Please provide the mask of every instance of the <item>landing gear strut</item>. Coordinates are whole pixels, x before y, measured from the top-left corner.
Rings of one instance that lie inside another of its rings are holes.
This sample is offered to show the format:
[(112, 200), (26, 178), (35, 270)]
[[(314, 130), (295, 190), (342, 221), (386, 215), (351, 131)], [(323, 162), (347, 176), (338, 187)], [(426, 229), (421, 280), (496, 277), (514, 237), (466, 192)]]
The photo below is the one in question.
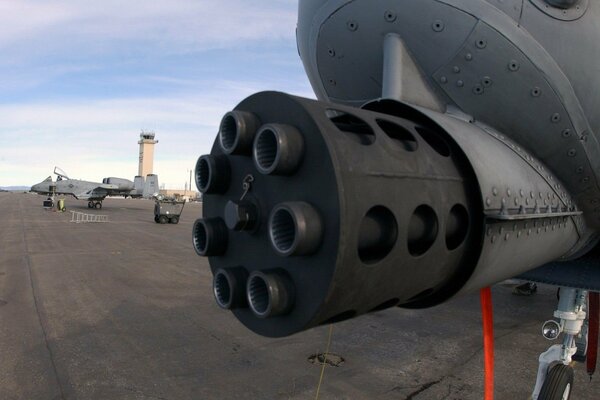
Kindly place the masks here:
[(88, 208), (102, 209), (102, 201), (89, 201), (88, 204)]
[(563, 343), (553, 345), (539, 357), (539, 365), (536, 384), (532, 396), (532, 400), (568, 400), (572, 391), (574, 372), (570, 364), (578, 348), (578, 344), (581, 340), (582, 327), (586, 318), (585, 306), (588, 292), (580, 289), (561, 287), (558, 308), (554, 313), (554, 317), (560, 319), (560, 323), (554, 320), (550, 320), (544, 323), (542, 330), (543, 336), (549, 340), (557, 339), (560, 333), (564, 333)]

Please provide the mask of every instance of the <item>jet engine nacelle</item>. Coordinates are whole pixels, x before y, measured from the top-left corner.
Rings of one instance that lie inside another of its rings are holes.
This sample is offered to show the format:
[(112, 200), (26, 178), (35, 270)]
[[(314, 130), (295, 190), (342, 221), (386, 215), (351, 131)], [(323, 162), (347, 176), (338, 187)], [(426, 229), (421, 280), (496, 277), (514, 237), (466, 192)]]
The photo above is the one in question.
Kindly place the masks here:
[(394, 306), (421, 307), (437, 304), (460, 292), (471, 291), (576, 252), (587, 229), (580, 212), (558, 179), (536, 158), (499, 132), (469, 120), (391, 100), (373, 101), (361, 109), (311, 100), (276, 92), (264, 92), (249, 97), (224, 116), (211, 154), (199, 157), (196, 167), (196, 184), (204, 196), (203, 217), (194, 223), (193, 242), (197, 254), (208, 257), (214, 277), (214, 293), (218, 305), (231, 311), (245, 326), (265, 336), (285, 336), (315, 326)]
[(108, 184), (110, 184), (118, 186), (118, 190), (121, 191), (130, 191), (134, 189), (134, 183), (131, 181), (127, 179), (114, 177), (108, 177), (103, 179), (103, 183)]

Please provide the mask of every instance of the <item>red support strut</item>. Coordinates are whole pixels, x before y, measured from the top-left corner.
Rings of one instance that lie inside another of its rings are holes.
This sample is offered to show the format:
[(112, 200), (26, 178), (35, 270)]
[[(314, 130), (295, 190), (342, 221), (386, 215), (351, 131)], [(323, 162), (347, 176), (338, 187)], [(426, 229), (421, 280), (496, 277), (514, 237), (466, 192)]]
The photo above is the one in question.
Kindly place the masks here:
[(488, 286), (480, 290), (480, 298), (482, 314), (484, 346), (484, 400), (493, 400), (494, 394), (494, 344), (493, 321), (493, 312), (491, 290)]

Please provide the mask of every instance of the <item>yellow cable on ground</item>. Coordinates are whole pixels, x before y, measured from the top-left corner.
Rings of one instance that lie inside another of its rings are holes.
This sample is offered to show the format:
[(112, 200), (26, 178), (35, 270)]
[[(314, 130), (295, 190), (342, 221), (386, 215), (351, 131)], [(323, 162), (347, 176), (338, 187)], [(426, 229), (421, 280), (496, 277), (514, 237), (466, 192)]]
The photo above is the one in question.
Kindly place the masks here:
[[(318, 400), (319, 396), (320, 388), (323, 380), (324, 372), (326, 364), (326, 359), (329, 352), (330, 345), (332, 336), (333, 324), (330, 324), (329, 327), (328, 342), (327, 340), (326, 350), (324, 354), (324, 358), (323, 361), (319, 380), (316, 393), (315, 400)], [(316, 359), (318, 360), (318, 354)]]

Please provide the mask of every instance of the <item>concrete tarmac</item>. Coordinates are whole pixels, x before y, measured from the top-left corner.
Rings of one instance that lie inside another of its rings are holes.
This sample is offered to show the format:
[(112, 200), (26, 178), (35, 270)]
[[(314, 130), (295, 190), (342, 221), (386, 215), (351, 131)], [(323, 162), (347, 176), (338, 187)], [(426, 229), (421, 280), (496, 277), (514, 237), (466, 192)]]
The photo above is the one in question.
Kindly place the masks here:
[[(154, 224), (152, 200), (106, 199), (102, 210), (89, 210), (86, 202), (68, 198), (66, 214), (42, 209), (43, 196), (19, 193), (0, 193), (0, 399), (224, 399), (315, 399), (322, 366), (311, 357), (326, 350), (329, 327), (324, 326), (283, 339), (262, 338), (244, 328), (230, 313), (220, 310), (214, 303), (211, 286), (212, 276), (206, 259), (197, 256), (191, 245), (191, 224), (201, 213), (201, 204), (187, 204), (179, 225)], [(318, 399), (482, 400), (483, 387), (481, 323), (478, 294), (473, 294), (427, 310), (390, 309), (333, 325), (330, 352), (336, 354), (325, 368)], [(533, 297), (512, 296), (511, 287), (499, 285), (493, 288), (496, 346), (496, 399), (527, 399), (534, 385), (539, 354), (551, 344), (540, 336), (541, 323), (551, 318), (556, 305), (556, 288), (542, 285)], [(600, 374), (590, 382), (583, 365), (578, 364), (572, 399), (593, 400), (600, 398)], [(110, 222), (80, 224), (70, 223), (70, 210), (107, 215)]]

